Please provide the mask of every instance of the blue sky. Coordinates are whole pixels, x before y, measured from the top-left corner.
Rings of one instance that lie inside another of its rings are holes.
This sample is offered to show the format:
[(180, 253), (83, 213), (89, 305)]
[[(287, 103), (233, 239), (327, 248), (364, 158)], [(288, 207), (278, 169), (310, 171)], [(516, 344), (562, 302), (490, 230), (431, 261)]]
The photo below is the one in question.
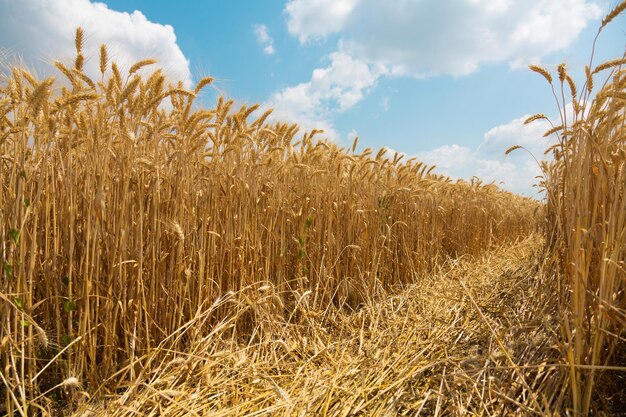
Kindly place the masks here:
[[(556, 118), (558, 114), (546, 81), (526, 68), (530, 62), (552, 69), (564, 61), (577, 81), (582, 86), (582, 67), (588, 60), (592, 42), (602, 17), (616, 4), (615, 0), (371, 0), (167, 1), (109, 0), (95, 4), (86, 0), (0, 0), (0, 47), (19, 57), (42, 74), (53, 71), (48, 63), (55, 59), (71, 61), (73, 31), (78, 24), (85, 27), (92, 68), (97, 60), (97, 49), (102, 42), (110, 46), (114, 58), (128, 65), (139, 58), (156, 57), (172, 79), (184, 79), (188, 85), (207, 74), (216, 78), (215, 88), (201, 97), (206, 105), (212, 105), (218, 93), (224, 94), (242, 103), (259, 103), (275, 109), (276, 118), (300, 123), (303, 128), (323, 127), (330, 139), (347, 146), (357, 134), (361, 149), (387, 147), (437, 165), (439, 172), (464, 179), (476, 175), (515, 192), (534, 195), (532, 184), (539, 171), (531, 157), (521, 152), (504, 157), (504, 150), (517, 143), (525, 146), (539, 158), (549, 141), (541, 136), (547, 125), (524, 126), (522, 122), (529, 114), (543, 113)], [(622, 16), (603, 32), (598, 45), (596, 63), (623, 55), (626, 44), (626, 19)]]

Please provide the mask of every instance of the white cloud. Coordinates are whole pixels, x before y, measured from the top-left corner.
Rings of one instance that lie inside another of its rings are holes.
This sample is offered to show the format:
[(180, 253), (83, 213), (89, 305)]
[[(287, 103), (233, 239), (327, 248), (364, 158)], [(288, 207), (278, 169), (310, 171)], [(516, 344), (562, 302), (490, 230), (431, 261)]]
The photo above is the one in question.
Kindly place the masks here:
[(274, 42), (273, 38), (269, 34), (267, 26), (263, 24), (254, 25), (253, 29), (258, 42), (262, 45), (264, 54), (271, 55), (275, 54)]
[[(302, 43), (337, 36), (336, 52), (330, 56), (333, 62), (329, 67), (315, 70), (310, 81), (286, 88), (272, 96), (271, 102), (278, 110), (276, 114), (307, 126), (332, 126), (333, 116), (354, 106), (382, 76), (406, 76), (422, 78), (440, 75), (463, 76), (476, 71), (485, 63), (507, 62), (512, 68), (538, 61), (545, 55), (564, 48), (572, 43), (591, 20), (599, 18), (603, 10), (592, 0), (397, 0), (289, 0), (284, 9), (289, 32)], [(500, 152), (499, 143), (507, 132), (493, 132), (486, 137), (481, 149), (481, 153)], [(461, 152), (461, 149), (448, 148), (436, 152)], [(536, 133), (524, 130), (526, 140)], [(390, 103), (383, 100), (382, 109), (387, 109)]]
[[(503, 161), (496, 159), (485, 160), (480, 159), (476, 160), (475, 176), (487, 183), (494, 182), (503, 188), (515, 191), (515, 186), (521, 182), (532, 181), (532, 177), (526, 178), (521, 178), (525, 175), (519, 172), (518, 166), (511, 162), (507, 161)], [(523, 185), (530, 185), (533, 183), (531, 182)]]
[(393, 74), (421, 77), (443, 74), (459, 76), (475, 72), (481, 64), (491, 62), (508, 62), (515, 65), (534, 60), (570, 45), (591, 19), (598, 18), (601, 13), (600, 7), (591, 0), (424, 0), (420, 1), (354, 0), (290, 0), (285, 8), (289, 32), (302, 42), (334, 34), (340, 36), (339, 49), (363, 61), (387, 66)]
[(59, 60), (67, 64), (72, 63), (75, 53), (73, 38), (77, 27), (82, 26), (86, 35), (84, 53), (87, 60), (85, 67), (87, 74), (97, 78), (99, 74), (98, 65), (98, 52), (101, 44), (107, 44), (110, 58), (118, 63), (121, 69), (129, 67), (138, 60), (149, 58), (156, 58), (171, 82), (182, 80), (187, 87), (191, 85), (191, 75), (188, 61), (177, 44), (173, 26), (150, 22), (139, 10), (129, 14), (112, 10), (102, 3), (92, 3), (88, 0), (0, 0), (0, 45), (20, 55), (27, 64), (34, 65), (43, 61), (49, 63), (55, 60)]
[[(430, 165), (437, 165), (436, 172), (453, 177), (467, 179), (476, 176), (486, 182), (494, 182), (502, 188), (515, 192), (531, 196), (537, 196), (537, 189), (532, 186), (539, 181), (534, 177), (541, 175), (541, 171), (537, 162), (549, 158), (544, 155), (544, 150), (554, 143), (555, 137), (546, 138), (542, 136), (551, 126), (547, 120), (539, 120), (527, 125), (523, 124), (528, 115), (491, 129), (485, 133), (483, 142), (475, 149), (457, 145), (445, 145), (417, 155), (419, 159)], [(522, 145), (526, 150), (517, 150), (505, 156), (506, 150), (515, 145)]]
[(359, 0), (290, 0), (285, 7), (285, 12), (288, 16), (288, 29), (290, 33), (298, 37), (301, 42), (305, 42), (313, 38), (319, 38), (341, 30), (344, 26), (351, 13)]
[[(545, 149), (552, 143), (550, 139), (543, 137), (543, 134), (553, 126), (546, 120), (537, 120), (525, 126), (524, 121), (530, 116), (527, 115), (510, 122), (493, 128), (484, 134), (484, 140), (480, 145), (478, 150), (483, 154), (491, 157), (503, 154), (508, 148), (514, 145), (519, 145), (524, 147), (527, 151), (531, 153), (538, 159), (542, 159)], [(516, 152), (511, 155), (516, 155)]]
[(474, 156), (470, 148), (461, 146), (456, 144), (451, 145), (445, 145), (426, 152), (421, 153), (418, 155), (420, 159), (431, 165), (436, 165), (440, 168), (442, 172), (449, 172), (453, 170), (465, 169), (469, 164), (473, 163)]
[(304, 130), (323, 129), (331, 139), (338, 140), (339, 136), (330, 122), (334, 113), (346, 111), (359, 102), (367, 91), (372, 88), (384, 71), (382, 68), (368, 65), (341, 52), (336, 52), (329, 55), (330, 62), (328, 66), (314, 70), (309, 81), (282, 90), (272, 95), (266, 106), (275, 108), (273, 118), (298, 123)]

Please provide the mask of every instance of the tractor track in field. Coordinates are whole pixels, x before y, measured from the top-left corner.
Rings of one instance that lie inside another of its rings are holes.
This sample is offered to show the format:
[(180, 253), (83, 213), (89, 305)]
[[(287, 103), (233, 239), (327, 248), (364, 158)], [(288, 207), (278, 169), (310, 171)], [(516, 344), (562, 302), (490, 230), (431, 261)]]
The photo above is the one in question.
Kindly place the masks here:
[[(558, 325), (539, 277), (540, 239), (533, 237), (506, 247), (493, 249), (479, 258), (451, 260), (436, 273), (396, 293), (368, 303), (356, 312), (307, 309), (306, 294), (300, 296), (298, 323), (282, 323), (271, 317), (271, 295), (240, 306), (240, 313), (216, 328), (211, 336), (192, 341), (188, 352), (161, 352), (143, 360), (143, 376), (124, 390), (80, 406), (79, 413), (115, 416), (146, 415), (326, 415), (330, 416), (461, 415), (544, 414), (553, 399), (537, 396), (549, 385), (555, 387), (562, 382), (556, 367), (548, 365), (549, 359), (559, 353), (555, 348)], [(237, 342), (230, 331), (252, 309), (259, 325), (253, 338)]]

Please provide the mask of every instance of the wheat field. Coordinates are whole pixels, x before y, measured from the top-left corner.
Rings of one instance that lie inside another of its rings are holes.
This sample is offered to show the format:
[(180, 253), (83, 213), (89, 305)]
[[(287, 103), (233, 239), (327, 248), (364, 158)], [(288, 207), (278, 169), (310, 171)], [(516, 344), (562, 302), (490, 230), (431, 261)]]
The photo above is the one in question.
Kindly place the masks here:
[[(556, 97), (563, 123), (546, 133), (558, 135), (558, 143), (545, 152), (553, 157), (542, 165), (545, 202), (519, 196), (478, 180), (454, 181), (415, 159), (383, 149), (360, 151), (324, 140), (323, 131), (300, 132), (297, 125), (268, 122), (270, 113), (220, 97), (212, 109), (195, 104), (197, 96), (214, 81), (204, 77), (192, 90), (169, 84), (154, 60), (139, 61), (123, 74), (102, 45), (99, 79), (84, 74), (83, 30), (78, 28), (75, 39), (76, 57), (72, 64), (53, 63), (61, 76), (39, 79), (23, 66), (13, 66), (0, 80), (0, 415), (194, 415), (211, 416), (264, 415), (602, 415), (624, 412), (626, 377), (626, 202), (625, 151), (626, 58), (586, 67), (586, 82), (579, 90), (563, 64), (551, 72), (535, 65), (530, 68), (545, 78)], [(604, 18), (599, 32), (626, 8), (624, 1)], [(535, 114), (528, 122), (547, 117)]]

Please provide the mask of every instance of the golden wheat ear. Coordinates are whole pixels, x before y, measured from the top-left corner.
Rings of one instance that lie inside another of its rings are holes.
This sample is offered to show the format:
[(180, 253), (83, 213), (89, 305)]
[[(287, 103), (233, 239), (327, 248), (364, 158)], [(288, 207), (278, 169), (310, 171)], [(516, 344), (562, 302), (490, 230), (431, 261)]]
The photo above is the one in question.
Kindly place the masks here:
[(81, 26), (76, 29), (75, 40), (76, 56), (75, 60), (75, 64), (74, 66), (77, 71), (82, 71), (85, 59), (83, 54), (83, 50), (84, 32)]
[(193, 91), (197, 94), (206, 86), (213, 83), (214, 79), (213, 77), (208, 76), (203, 78), (199, 81)]
[(552, 84), (552, 77), (550, 73), (545, 69), (542, 67), (535, 65), (529, 65), (529, 69), (532, 71), (537, 73), (543, 76), (548, 82), (548, 83)]
[(544, 114), (538, 113), (527, 118), (524, 122), (525, 125), (528, 124), (532, 123), (533, 121), (540, 120), (548, 120), (548, 119)]
[(102, 76), (104, 77), (105, 74), (107, 70), (108, 60), (108, 53), (107, 46), (103, 44), (100, 48), (99, 63), (99, 68)]
[(622, 0), (622, 2), (620, 3), (608, 13), (602, 21), (600, 29), (604, 28), (607, 25), (619, 15), (626, 10), (626, 0)]
[(131, 75), (133, 74), (143, 67), (146, 66), (154, 64), (158, 62), (154, 59), (145, 59), (137, 62), (131, 66), (128, 72), (130, 76)]
[(524, 148), (520, 145), (515, 145), (510, 147), (505, 151), (505, 155), (509, 155), (512, 152), (518, 149)]

